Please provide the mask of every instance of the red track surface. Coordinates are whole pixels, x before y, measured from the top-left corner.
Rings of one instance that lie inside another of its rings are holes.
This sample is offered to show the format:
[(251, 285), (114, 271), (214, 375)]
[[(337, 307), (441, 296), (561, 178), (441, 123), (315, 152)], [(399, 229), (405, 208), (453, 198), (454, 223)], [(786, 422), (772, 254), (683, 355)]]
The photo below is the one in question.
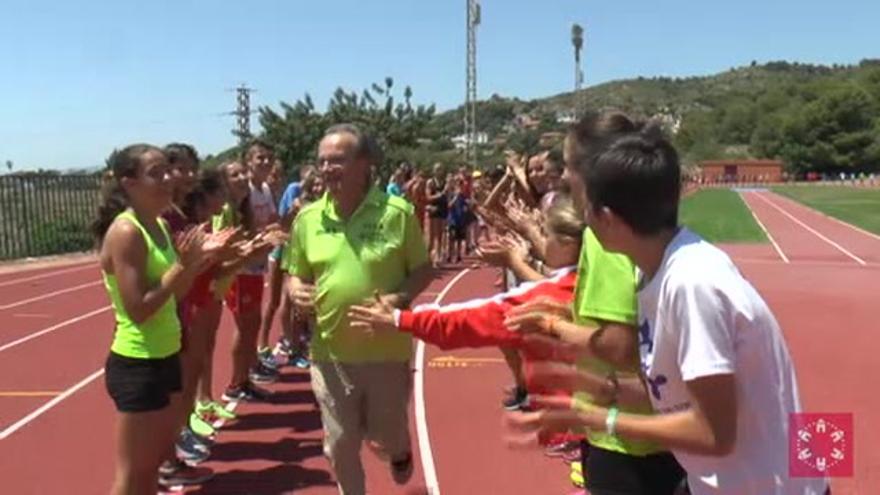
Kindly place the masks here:
[[(856, 478), (835, 483), (835, 493), (880, 493), (880, 458), (873, 447), (879, 442), (880, 399), (871, 386), (858, 387), (880, 373), (880, 361), (874, 359), (873, 310), (880, 287), (880, 241), (770, 193), (746, 193), (744, 197), (791, 263), (785, 263), (772, 247), (728, 247), (738, 264), (768, 300), (780, 320), (796, 362), (806, 410), (817, 412), (853, 412), (856, 420)], [(94, 375), (102, 366), (112, 334), (112, 318), (108, 311), (69, 322), (108, 305), (102, 286), (98, 284), (0, 310), (0, 347), (47, 329), (56, 328), (0, 352), (0, 477), (5, 491), (28, 494), (63, 493), (106, 494), (113, 472), (113, 408), (103, 389), (103, 377)], [(448, 494), (493, 493), (568, 493), (567, 467), (536, 452), (519, 453), (506, 450), (501, 441), (501, 391), (510, 378), (497, 350), (440, 351), (428, 345), (424, 368), (424, 399), (430, 445), (440, 492)], [(242, 419), (224, 428), (209, 464), (218, 474), (214, 480), (192, 493), (218, 494), (337, 493), (326, 460), (322, 457), (320, 420), (310, 392), (307, 373), (287, 369), (276, 386), (274, 404), (243, 404), (237, 409)], [(0, 308), (99, 280), (97, 267), (60, 273), (72, 266), (0, 274)], [(413, 481), (405, 488), (394, 487), (385, 465), (367, 451), (363, 452), (371, 494), (426, 493), (414, 413), (410, 425), (418, 464)], [(442, 303), (494, 293), (495, 271), (476, 269), (456, 279)], [(217, 393), (229, 376), (230, 319), (224, 316), (215, 357)], [(434, 301), (459, 272), (447, 270), (423, 295), (422, 302)], [(863, 261), (864, 265), (779, 212), (780, 208)], [(61, 401), (37, 416), (37, 408), (63, 397)], [(94, 379), (75, 391), (58, 397), (89, 377)]]
[[(739, 263), (747, 277), (751, 279), (772, 307), (781, 324), (796, 364), (804, 409), (809, 412), (836, 412), (853, 413), (855, 421), (855, 478), (834, 480), (834, 494), (880, 494), (880, 456), (876, 448), (880, 439), (880, 396), (870, 381), (880, 373), (880, 362), (876, 358), (876, 307), (880, 284), (880, 239), (864, 233), (778, 195), (767, 192), (743, 192), (743, 198), (791, 262), (785, 263), (778, 254), (775, 262), (753, 261)], [(864, 266), (849, 255), (859, 258), (868, 263)]]

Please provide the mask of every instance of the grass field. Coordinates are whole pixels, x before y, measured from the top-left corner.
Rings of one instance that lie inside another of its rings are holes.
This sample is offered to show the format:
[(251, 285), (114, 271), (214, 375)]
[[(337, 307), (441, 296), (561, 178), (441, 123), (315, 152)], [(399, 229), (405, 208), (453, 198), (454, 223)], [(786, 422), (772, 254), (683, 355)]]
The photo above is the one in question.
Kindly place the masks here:
[(711, 242), (730, 243), (762, 243), (767, 241), (765, 235), (740, 197), (736, 192), (725, 189), (704, 189), (688, 196), (682, 202), (680, 209), (680, 222), (685, 225)]
[(861, 189), (843, 186), (783, 186), (773, 188), (773, 191), (786, 196), (831, 216), (874, 233), (880, 234), (880, 189)]

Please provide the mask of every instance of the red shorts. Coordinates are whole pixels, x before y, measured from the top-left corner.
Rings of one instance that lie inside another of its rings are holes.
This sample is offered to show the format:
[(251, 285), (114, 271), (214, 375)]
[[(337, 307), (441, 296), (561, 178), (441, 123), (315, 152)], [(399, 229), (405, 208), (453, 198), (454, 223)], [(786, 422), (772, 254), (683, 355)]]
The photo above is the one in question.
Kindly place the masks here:
[(249, 274), (240, 274), (237, 275), (225, 297), (225, 301), (227, 306), (233, 314), (241, 314), (251, 312), (261, 312), (264, 283), (263, 275)]
[(185, 329), (189, 327), (194, 312), (210, 303), (213, 298), (211, 291), (211, 285), (213, 281), (215, 270), (211, 268), (199, 274), (193, 283), (189, 291), (183, 299), (178, 302), (178, 315), (180, 319), (182, 327)]

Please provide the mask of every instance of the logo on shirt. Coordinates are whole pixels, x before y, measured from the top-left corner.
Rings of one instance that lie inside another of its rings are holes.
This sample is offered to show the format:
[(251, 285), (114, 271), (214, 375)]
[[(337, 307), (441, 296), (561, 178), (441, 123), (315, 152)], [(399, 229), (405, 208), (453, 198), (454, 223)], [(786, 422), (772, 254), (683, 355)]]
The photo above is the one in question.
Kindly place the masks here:
[(658, 401), (662, 400), (661, 387), (667, 384), (668, 380), (666, 376), (662, 374), (658, 374), (654, 376), (648, 375), (649, 365), (653, 360), (653, 355), (654, 346), (649, 320), (645, 319), (638, 327), (639, 341), (639, 348), (642, 359), (642, 370), (645, 375), (645, 379), (649, 387), (649, 390), (653, 398)]
[(367, 243), (378, 242), (384, 239), (384, 231), (381, 222), (376, 224), (371, 224), (365, 225), (358, 231), (358, 239), (362, 242)]
[(668, 380), (665, 375), (660, 374), (654, 377), (648, 376), (645, 377), (647, 383), (649, 387), (650, 392), (654, 399), (658, 401), (662, 400), (661, 387), (667, 384)]
[(639, 339), (639, 346), (643, 353), (644, 354), (650, 354), (653, 350), (653, 342), (649, 322), (647, 319), (638, 327)]
[(852, 413), (791, 413), (789, 417), (789, 473), (791, 477), (852, 477), (854, 470), (854, 422)]

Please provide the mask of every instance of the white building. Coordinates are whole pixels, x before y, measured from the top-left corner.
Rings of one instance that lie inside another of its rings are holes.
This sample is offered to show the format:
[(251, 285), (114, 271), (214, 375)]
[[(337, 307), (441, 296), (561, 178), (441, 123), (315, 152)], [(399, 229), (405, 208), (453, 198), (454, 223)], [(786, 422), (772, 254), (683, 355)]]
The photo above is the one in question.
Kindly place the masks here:
[[(456, 149), (465, 149), (470, 142), (471, 136), (463, 134), (453, 137), (451, 140), (454, 145)], [(475, 137), (476, 145), (484, 145), (488, 143), (489, 139), (488, 135), (484, 132), (478, 132)]]

